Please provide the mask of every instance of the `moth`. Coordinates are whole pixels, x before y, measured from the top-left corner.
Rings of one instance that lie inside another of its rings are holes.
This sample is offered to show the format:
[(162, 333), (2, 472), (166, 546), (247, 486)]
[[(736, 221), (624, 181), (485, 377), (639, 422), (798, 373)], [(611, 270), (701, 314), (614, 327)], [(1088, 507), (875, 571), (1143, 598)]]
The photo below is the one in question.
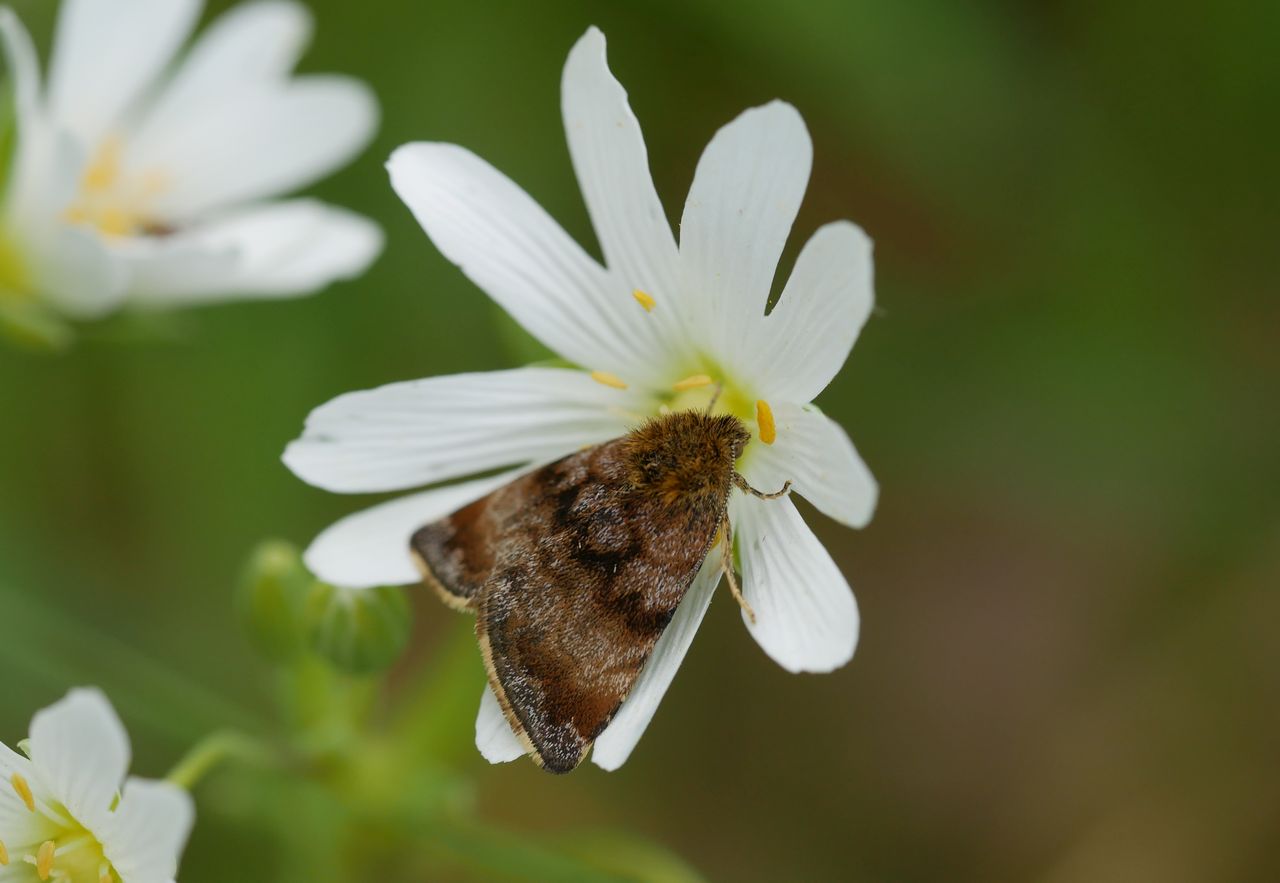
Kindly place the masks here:
[(564, 773), (575, 769), (618, 710), (717, 539), (722, 543), (722, 565), (733, 595), (754, 620), (733, 576), (728, 500), (733, 487), (768, 500), (788, 493), (790, 482), (770, 495), (756, 490), (734, 468), (751, 435), (737, 417), (682, 410), (652, 419), (624, 436), (581, 451), (523, 475), (485, 497), (418, 530), (410, 540), (411, 552), (425, 581), (451, 608), (476, 614), (476, 632), (490, 684), (510, 725), (532, 759), (549, 772)]

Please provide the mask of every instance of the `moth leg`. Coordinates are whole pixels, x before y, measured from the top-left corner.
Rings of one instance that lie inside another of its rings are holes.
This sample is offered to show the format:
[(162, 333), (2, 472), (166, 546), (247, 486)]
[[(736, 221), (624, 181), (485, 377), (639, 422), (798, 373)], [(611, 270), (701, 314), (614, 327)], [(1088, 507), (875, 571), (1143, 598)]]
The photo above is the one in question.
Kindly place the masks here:
[(743, 476), (735, 471), (733, 474), (733, 482), (736, 487), (743, 491), (763, 500), (771, 500), (780, 498), (788, 494), (792, 485), (791, 479), (786, 481), (781, 489), (775, 492), (767, 493), (758, 490), (751, 486)]
[(732, 562), (732, 555), (733, 545), (731, 524), (726, 514), (722, 524), (721, 568), (726, 578), (731, 593), (752, 624), (756, 624), (756, 614), (741, 592), (736, 579)]
[(705, 415), (710, 415), (719, 399), (723, 390), (723, 382), (721, 381), (716, 383), (712, 396), (704, 412)]

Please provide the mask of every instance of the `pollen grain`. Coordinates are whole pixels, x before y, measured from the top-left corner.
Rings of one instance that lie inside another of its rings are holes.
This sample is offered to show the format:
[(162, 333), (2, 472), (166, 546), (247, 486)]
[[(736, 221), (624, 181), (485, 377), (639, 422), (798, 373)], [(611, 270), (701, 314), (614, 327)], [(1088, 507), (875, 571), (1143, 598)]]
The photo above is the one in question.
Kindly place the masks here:
[(776, 440), (777, 434), (775, 420), (770, 406), (765, 400), (756, 400), (756, 414), (760, 440), (767, 445), (772, 445)]
[(656, 300), (648, 293), (640, 289), (635, 289), (632, 294), (634, 299), (644, 308), (646, 312), (652, 312), (656, 304)]

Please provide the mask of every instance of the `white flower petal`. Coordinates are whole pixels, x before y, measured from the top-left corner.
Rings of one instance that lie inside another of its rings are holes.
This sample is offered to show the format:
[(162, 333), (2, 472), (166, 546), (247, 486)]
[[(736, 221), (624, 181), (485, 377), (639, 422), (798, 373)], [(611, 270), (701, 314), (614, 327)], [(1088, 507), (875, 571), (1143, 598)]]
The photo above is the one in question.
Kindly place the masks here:
[(829, 517), (851, 527), (860, 528), (870, 522), (878, 497), (878, 485), (843, 429), (812, 405), (800, 406), (787, 402), (771, 403), (778, 436), (775, 443), (767, 446), (753, 441), (743, 465), (743, 474), (756, 487), (767, 492), (777, 490), (787, 480), (793, 481), (793, 489)]
[(231, 92), (259, 88), (268, 83), (286, 78), (296, 64), (312, 34), (313, 22), (311, 14), (305, 6), (292, 0), (259, 0), (238, 5), (224, 13), (203, 31), (164, 89), (162, 94), (147, 112), (148, 124), (160, 128), (166, 128), (183, 115), (198, 112), (198, 108)]
[(303, 481), (336, 492), (375, 492), (404, 489), (471, 475), (494, 468), (555, 459), (579, 449), (623, 434), (642, 407), (635, 395), (598, 384), (582, 371), (554, 368), (527, 368), (511, 370), (453, 375), (392, 384), (371, 390), (345, 394), (311, 412), (302, 436), (287, 447), (283, 460)]
[(813, 534), (789, 499), (761, 500), (738, 494), (731, 501), (731, 516), (737, 540), (743, 580), (743, 593), (757, 616), (754, 625), (745, 619), (748, 629), (766, 653), (790, 672), (829, 672), (850, 661), (857, 643), (859, 620), (856, 602), (845, 579), (817, 537)]
[(645, 312), (633, 300), (630, 288), (603, 269), (560, 226), (517, 185), (480, 158), (455, 144), (417, 143), (397, 148), (388, 164), (392, 184), (439, 250), (535, 337), (567, 360), (589, 369), (610, 372), (633, 384), (648, 381), (661, 367), (643, 345)]
[(21, 849), (34, 847), (46, 840), (56, 838), (60, 832), (59, 826), (42, 812), (31, 812), (11, 784), (14, 774), (21, 775), (27, 782), (36, 800), (44, 802), (43, 783), (28, 759), (0, 744), (0, 839), (12, 854), (21, 854)]
[(682, 304), (678, 287), (678, 252), (674, 236), (654, 186), (640, 126), (629, 105), (626, 92), (607, 67), (605, 36), (594, 26), (574, 46), (565, 65), (562, 81), (562, 108), (565, 129), (575, 171), (608, 267), (633, 289), (639, 289), (654, 297), (659, 304), (641, 329), (653, 338), (650, 344), (655, 353), (683, 342), (680, 319)]
[(341, 519), (316, 536), (304, 555), (306, 566), (323, 581), (347, 588), (360, 588), (417, 583), (422, 579), (409, 554), (409, 539), (416, 530), (482, 497), (517, 477), (522, 470), (514, 470), (502, 474), (422, 492), (377, 505)]
[(189, 794), (175, 785), (165, 782), (131, 778), (125, 786), (118, 808), (98, 821), (93, 830), (103, 845), (104, 853), (122, 879), (128, 883), (164, 883), (173, 879), (195, 819), (194, 804)]
[(69, 136), (57, 134), (40, 111), (40, 74), (38, 60), (29, 32), (10, 8), (0, 8), (0, 40), (13, 84), (15, 100), (16, 144), (3, 194), (10, 225), (28, 236), (32, 224), (45, 226), (64, 205), (77, 185), (83, 153)]
[(118, 122), (120, 117), (156, 80), (191, 31), (202, 7), (202, 0), (64, 0), (59, 16), (50, 68), (49, 103), (51, 116), (88, 144), (95, 144)]
[(749, 382), (764, 397), (800, 402), (811, 402), (828, 384), (843, 365), (871, 311), (873, 300), (872, 242), (859, 227), (845, 220), (821, 227), (804, 246), (780, 299), (770, 314), (754, 328), (753, 342), (744, 349), (763, 355), (744, 366), (750, 374)]
[(15, 103), (15, 112), (20, 133), (30, 125), (33, 116), (37, 113), (41, 87), (38, 58), (29, 33), (21, 21), (10, 8), (0, 8), (0, 42), (3, 46), (11, 77)]
[[(806, 189), (812, 160), (812, 144), (800, 114), (791, 105), (776, 101), (747, 111), (718, 131), (701, 156), (685, 206), (680, 231), (680, 253), (685, 294), (690, 298), (691, 311), (702, 328), (715, 355), (723, 361), (742, 361), (742, 337), (763, 315), (782, 250)], [(759, 358), (755, 352), (744, 357)]]
[(126, 731), (106, 697), (99, 690), (82, 688), (71, 690), (65, 698), (34, 715), (30, 730), (31, 759), (47, 788), (79, 819), (89, 819), (107, 811), (128, 770), (130, 749)]
[(117, 307), (122, 301), (128, 277), (126, 268), (112, 257), (99, 237), (91, 230), (73, 227), (63, 227), (52, 232), (49, 239), (35, 243), (28, 255), (32, 260), (37, 287), (46, 298), (68, 316), (80, 319), (99, 318)]
[(490, 686), (485, 685), (476, 720), (476, 745), (482, 756), (492, 764), (509, 762), (524, 756), (526, 752), (504, 715), (497, 699)]
[(367, 144), (375, 129), (378, 115), (377, 101), (365, 83), (349, 78), (329, 75), (303, 77), (255, 89), (226, 91), (183, 114), (167, 114), (144, 123), (129, 148), (128, 162), (139, 169), (162, 169), (170, 186), (155, 198), (154, 210), (161, 218), (179, 225), (216, 208), (274, 196), (302, 187), (349, 161)]
[(706, 613), (721, 573), (721, 553), (718, 547), (712, 550), (654, 649), (631, 692), (609, 725), (595, 742), (591, 760), (605, 770), (616, 770), (626, 761), (643, 734), (679, 668)]
[(130, 299), (149, 304), (189, 304), (245, 297), (288, 297), (317, 291), (335, 280), (352, 278), (364, 272), (383, 247), (383, 234), (375, 223), (349, 211), (312, 200), (304, 199), (258, 206), (191, 227), (168, 236), (125, 240), (117, 251), (131, 266)]

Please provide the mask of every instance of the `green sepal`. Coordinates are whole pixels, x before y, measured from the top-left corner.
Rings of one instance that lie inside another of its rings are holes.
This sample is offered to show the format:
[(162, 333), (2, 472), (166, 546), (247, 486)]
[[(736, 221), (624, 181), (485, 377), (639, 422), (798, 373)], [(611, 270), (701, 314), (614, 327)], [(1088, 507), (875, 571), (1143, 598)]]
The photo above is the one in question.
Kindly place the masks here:
[(294, 661), (305, 652), (307, 645), (306, 617), (307, 601), (314, 579), (305, 567), (297, 549), (286, 541), (270, 540), (259, 545), (252, 554), (242, 577), (236, 601), (237, 611), (242, 625), (255, 649), (272, 662), (286, 664)]
[(387, 586), (363, 589), (350, 589), (317, 582), (311, 588), (307, 603), (307, 624), (309, 645), (314, 652), (338, 670), (347, 674), (364, 676), (376, 674), (386, 670), (397, 661), (407, 646), (412, 628), (412, 608), (403, 588)]

